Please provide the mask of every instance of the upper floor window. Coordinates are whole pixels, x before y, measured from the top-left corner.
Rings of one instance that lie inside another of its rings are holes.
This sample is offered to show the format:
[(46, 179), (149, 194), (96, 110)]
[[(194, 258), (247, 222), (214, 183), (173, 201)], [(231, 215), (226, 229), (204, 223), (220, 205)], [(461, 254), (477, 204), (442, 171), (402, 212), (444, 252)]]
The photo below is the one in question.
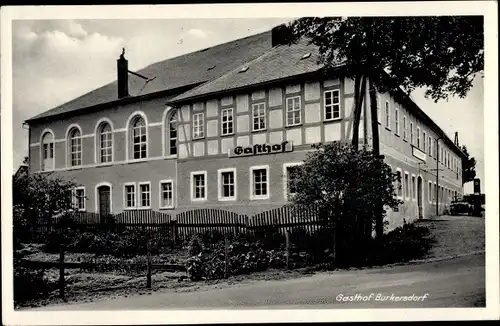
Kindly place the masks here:
[(388, 101), (386, 101), (385, 104), (385, 124), (386, 128), (390, 129), (390, 106)]
[(324, 105), (325, 111), (325, 120), (330, 120), (339, 119), (340, 117), (340, 91), (338, 90), (332, 90), (328, 91), (324, 92), (325, 107)]
[(417, 148), (421, 149), (419, 148), (421, 148), (420, 145), (421, 145), (420, 140), (421, 142), (420, 135), (420, 129), (421, 128), (417, 127)]
[(194, 139), (203, 138), (204, 136), (204, 113), (197, 113), (193, 115), (193, 137)]
[(426, 133), (424, 130), (423, 135), (422, 142), (423, 140), (422, 147), (424, 152), (425, 152), (427, 148), (426, 147)]
[(142, 159), (147, 157), (147, 129), (145, 121), (142, 117), (137, 117), (133, 120), (132, 127), (133, 155), (133, 159)]
[(79, 129), (75, 128), (74, 128), (70, 131), (69, 136), (70, 144), (69, 142), (70, 152), (70, 158), (71, 166), (80, 166), (82, 163), (82, 146), (81, 133)]
[(175, 111), (169, 116), (168, 123), (168, 131), (169, 135), (168, 142), (169, 145), (168, 150), (169, 155), (176, 155), (177, 153), (177, 139), (178, 135), (177, 130), (177, 111)]
[(221, 127), (222, 131), (221, 134), (224, 135), (229, 135), (233, 134), (234, 130), (233, 129), (233, 108), (225, 108), (227, 109), (222, 109), (221, 114)]
[(399, 135), (399, 112), (398, 108), (395, 108), (394, 116), (395, 124), (395, 131), (396, 135)]
[(287, 120), (286, 125), (289, 126), (297, 125), (301, 124), (301, 100), (300, 96), (296, 96), (296, 97), (287, 98), (286, 103), (286, 115), (287, 117), (286, 122)]
[(100, 163), (107, 163), (112, 161), (112, 149), (113, 145), (112, 136), (112, 130), (110, 124), (105, 122), (106, 123), (102, 123), (98, 130), (99, 130), (99, 157)]
[(414, 140), (413, 128), (413, 124), (411, 121), (410, 123), (410, 144), (412, 144), (413, 146)]
[(48, 132), (47, 132), (43, 134), (42, 139), (41, 154), (42, 158), (41, 165), (41, 170), (43, 171), (50, 170), (54, 169), (54, 137), (52, 133)]
[(406, 140), (407, 138), (407, 120), (406, 116), (403, 116), (403, 139)]
[(433, 157), (432, 156), (432, 141), (431, 136), (428, 136), (428, 152), (429, 156)]
[(257, 103), (252, 105), (252, 115), (253, 119), (252, 128), (253, 131), (258, 131), (265, 130), (266, 128), (266, 110), (265, 103)]

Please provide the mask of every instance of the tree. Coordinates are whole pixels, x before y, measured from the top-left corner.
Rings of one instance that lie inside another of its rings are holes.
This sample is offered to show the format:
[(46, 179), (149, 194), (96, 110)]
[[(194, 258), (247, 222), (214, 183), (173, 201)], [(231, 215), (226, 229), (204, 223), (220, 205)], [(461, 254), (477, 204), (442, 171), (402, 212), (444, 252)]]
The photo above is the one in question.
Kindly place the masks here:
[[(326, 72), (342, 63), (344, 67), (343, 72), (346, 76), (355, 80), (354, 112), (355, 116), (352, 141), (353, 146), (357, 149), (361, 111), (367, 80), (369, 91), (373, 151), (375, 155), (380, 155), (377, 115), (376, 92), (388, 92), (397, 98), (419, 87), (427, 88), (426, 95), (437, 101), (453, 95), (464, 97), (471, 88), (474, 77), (484, 69), (484, 43), (483, 16), (431, 16), (427, 17), (327, 17), (323, 18), (311, 17), (298, 19), (288, 25), (296, 39), (305, 36), (319, 48), (320, 61), (325, 67)], [(377, 237), (383, 234), (383, 219), (380, 204), (375, 210)]]
[(470, 157), (470, 154), (469, 154), (465, 145), (462, 145), (461, 148), (462, 151), (466, 157), (466, 159), (463, 159), (462, 164), (462, 182), (463, 184), (468, 182), (473, 181), (476, 176), (475, 165), (476, 165), (476, 161), (474, 157)]
[(317, 209), (323, 213), (322, 218), (327, 225), (333, 225), (336, 234), (334, 238), (336, 258), (341, 258), (337, 255), (345, 250), (345, 245), (357, 240), (362, 241), (370, 238), (373, 226), (371, 216), (379, 202), (388, 207), (394, 209), (401, 203), (396, 197), (393, 186), (394, 182), (398, 181), (398, 176), (392, 172), (390, 167), (371, 151), (359, 151), (350, 145), (335, 142), (330, 144), (313, 145), (314, 150), (307, 154), (304, 164), (292, 170), (289, 186), (295, 188), (297, 193), (293, 196), (292, 203), (301, 207), (309, 207)]

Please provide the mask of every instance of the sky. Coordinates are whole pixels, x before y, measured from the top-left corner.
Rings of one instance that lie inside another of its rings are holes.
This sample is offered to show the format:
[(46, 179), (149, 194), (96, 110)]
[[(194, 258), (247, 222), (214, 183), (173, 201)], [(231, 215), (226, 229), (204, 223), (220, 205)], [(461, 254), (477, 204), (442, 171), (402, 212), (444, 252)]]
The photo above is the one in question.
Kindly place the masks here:
[[(138, 70), (155, 62), (268, 30), (275, 26), (291, 20), (280, 18), (264, 18), (262, 19), (183, 19), (103, 20), (22, 20), (13, 21), (12, 29), (13, 71), (13, 113), (14, 169), (16, 169), (27, 154), (28, 144), (28, 131), (22, 127), (23, 121), (110, 82), (116, 78), (116, 60), (123, 46), (127, 49), (130, 70)], [(415, 90), (411, 95), (414, 100), (446, 133), (453, 141), (455, 131), (459, 131), (459, 142), (467, 146), (469, 153), (476, 158), (477, 177), (484, 179), (483, 81), (480, 76), (474, 80), (473, 87), (464, 99), (454, 98), (436, 103), (432, 100), (424, 98), (424, 89)], [(465, 193), (472, 193), (472, 183), (465, 184)]]

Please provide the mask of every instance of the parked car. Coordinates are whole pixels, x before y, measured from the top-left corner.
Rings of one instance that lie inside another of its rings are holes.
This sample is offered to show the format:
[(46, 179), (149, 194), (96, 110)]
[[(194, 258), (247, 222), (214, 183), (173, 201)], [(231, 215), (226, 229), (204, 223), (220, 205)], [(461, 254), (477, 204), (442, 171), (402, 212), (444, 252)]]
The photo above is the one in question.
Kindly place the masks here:
[(473, 207), (468, 202), (464, 201), (452, 201), (450, 207), (450, 214), (453, 215), (459, 215), (463, 214), (472, 215), (473, 213)]

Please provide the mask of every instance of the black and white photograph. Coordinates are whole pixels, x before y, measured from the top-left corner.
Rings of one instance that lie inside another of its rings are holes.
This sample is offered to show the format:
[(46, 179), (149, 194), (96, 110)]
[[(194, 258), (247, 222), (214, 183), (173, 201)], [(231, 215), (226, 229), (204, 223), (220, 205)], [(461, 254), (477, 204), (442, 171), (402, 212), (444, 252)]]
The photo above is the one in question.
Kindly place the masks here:
[(4, 323), (8, 325), (310, 321), (345, 321), (500, 319), (498, 271), (498, 44), (497, 3), (488, 1), (465, 2), (363, 3), (115, 6), (3, 7), (1, 12), (2, 290)]

